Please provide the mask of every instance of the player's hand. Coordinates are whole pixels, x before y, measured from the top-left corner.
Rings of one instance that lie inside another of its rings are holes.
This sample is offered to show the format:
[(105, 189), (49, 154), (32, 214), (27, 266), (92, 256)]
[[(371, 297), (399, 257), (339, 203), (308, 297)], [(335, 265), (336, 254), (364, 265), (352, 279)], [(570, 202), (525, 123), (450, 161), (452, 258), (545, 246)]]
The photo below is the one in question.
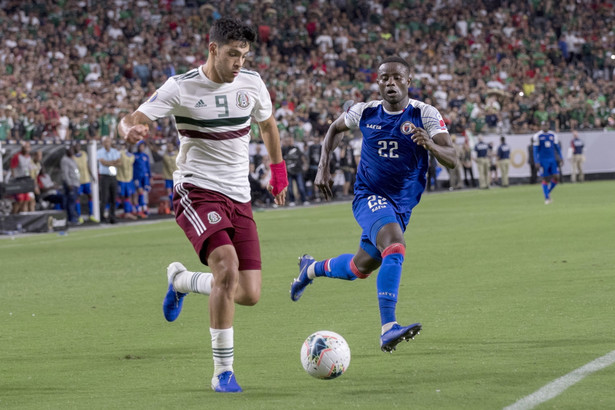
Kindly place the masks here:
[(430, 144), (434, 143), (425, 129), (417, 127), (411, 123), (410, 125), (410, 129), (412, 133), (411, 139), (418, 145), (424, 147), (422, 148), (428, 149)]
[(333, 186), (333, 180), (331, 177), (329, 170), (327, 165), (327, 167), (321, 168), (319, 167), (317, 174), (314, 181), (314, 185), (318, 187), (324, 196), (325, 200), (329, 200), (333, 198), (332, 188)]
[(133, 144), (137, 143), (143, 139), (147, 136), (149, 131), (149, 127), (140, 123), (129, 128), (126, 134), (125, 139), (128, 143)]
[(271, 178), (267, 187), (268, 191), (274, 196), (274, 203), (281, 206), (285, 204), (288, 182), (285, 160), (280, 163), (270, 165), (271, 174)]

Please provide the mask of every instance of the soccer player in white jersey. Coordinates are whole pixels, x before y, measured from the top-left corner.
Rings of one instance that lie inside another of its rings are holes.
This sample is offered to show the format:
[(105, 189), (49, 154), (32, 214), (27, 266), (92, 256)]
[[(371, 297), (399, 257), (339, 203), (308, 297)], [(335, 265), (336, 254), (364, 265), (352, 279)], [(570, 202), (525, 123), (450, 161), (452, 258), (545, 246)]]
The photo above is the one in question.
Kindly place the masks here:
[(277, 204), (283, 205), (288, 183), (285, 164), (282, 158), (278, 129), (272, 113), (272, 103), (265, 84), (258, 73), (242, 68), (256, 34), (255, 29), (235, 19), (221, 18), (214, 23), (210, 31), (209, 56), (205, 64), (186, 73), (169, 78), (153, 95), (134, 112), (121, 120), (118, 132), (132, 144), (145, 137), (153, 121), (169, 115), (174, 116), (180, 140), (177, 162), (178, 169), (174, 174), (174, 209), (177, 223), (181, 226), (203, 263), (209, 266), (212, 273), (190, 272), (179, 262), (172, 262), (167, 268), (168, 290), (163, 303), (163, 311), (167, 321), (174, 321), (180, 313), (184, 296), (190, 292), (209, 295), (210, 327), (214, 368), (211, 387), (217, 392), (242, 392), (233, 372), (233, 325), (235, 304), (254, 305), (260, 299), (261, 281), (261, 263), (259, 242), (251, 208), (249, 179), (249, 137), (251, 117), (257, 122), (271, 161), (272, 176), (268, 188)]

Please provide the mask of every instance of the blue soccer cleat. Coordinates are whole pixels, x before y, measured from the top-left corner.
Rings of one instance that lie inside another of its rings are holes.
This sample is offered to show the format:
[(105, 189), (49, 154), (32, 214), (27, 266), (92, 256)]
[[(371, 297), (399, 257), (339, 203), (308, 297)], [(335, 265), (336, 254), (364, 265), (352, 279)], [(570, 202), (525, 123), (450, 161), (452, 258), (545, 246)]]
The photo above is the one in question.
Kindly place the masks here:
[(396, 349), (397, 344), (403, 341), (408, 341), (420, 333), (422, 326), (419, 322), (411, 325), (403, 327), (398, 324), (394, 324), (392, 328), (386, 332), (381, 336), (381, 350), (384, 352), (388, 352), (390, 353)]
[(237, 393), (242, 392), (242, 388), (238, 384), (235, 377), (234, 372), (230, 371), (226, 371), (216, 376), (212, 379), (212, 383), (211, 387), (215, 392), (226, 393)]
[(170, 322), (175, 321), (181, 312), (183, 304), (183, 298), (188, 294), (175, 291), (173, 284), (173, 280), (178, 273), (188, 270), (179, 262), (172, 262), (167, 268), (168, 284), (168, 290), (163, 301), (163, 311), (165, 319)]
[(302, 295), (306, 287), (314, 281), (309, 279), (307, 275), (307, 268), (315, 261), (313, 257), (309, 255), (305, 254), (299, 258), (299, 276), (291, 283), (290, 296), (293, 301), (298, 301)]

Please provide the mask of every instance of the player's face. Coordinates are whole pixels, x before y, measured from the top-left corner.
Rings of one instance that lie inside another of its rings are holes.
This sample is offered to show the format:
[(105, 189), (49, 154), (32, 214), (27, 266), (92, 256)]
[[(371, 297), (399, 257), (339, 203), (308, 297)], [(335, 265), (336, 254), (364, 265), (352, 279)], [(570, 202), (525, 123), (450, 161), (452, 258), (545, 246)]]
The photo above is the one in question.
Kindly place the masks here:
[(250, 51), (250, 47), (249, 43), (240, 41), (235, 41), (219, 46), (214, 43), (214, 49), (209, 51), (215, 55), (214, 65), (215, 75), (219, 78), (211, 80), (218, 82), (224, 82), (231, 83), (239, 74), (240, 69), (243, 67), (247, 56)]
[(383, 64), (379, 67), (377, 83), (379, 87), (382, 98), (394, 108), (398, 108), (397, 105), (402, 105), (405, 107), (408, 97), (409, 75), (408, 69), (402, 64), (393, 62)]

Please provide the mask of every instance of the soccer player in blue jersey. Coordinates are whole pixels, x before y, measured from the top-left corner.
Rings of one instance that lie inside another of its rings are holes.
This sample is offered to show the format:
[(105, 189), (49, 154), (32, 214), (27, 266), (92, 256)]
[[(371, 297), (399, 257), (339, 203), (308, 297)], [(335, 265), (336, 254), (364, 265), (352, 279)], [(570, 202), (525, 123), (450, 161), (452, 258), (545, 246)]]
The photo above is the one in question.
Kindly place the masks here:
[(148, 214), (148, 208), (145, 202), (145, 191), (150, 191), (150, 182), (151, 172), (149, 155), (145, 151), (145, 142), (140, 140), (137, 144), (137, 152), (134, 153), (133, 174), (133, 180), (137, 196), (137, 215), (143, 218), (147, 218)]
[[(539, 165), (541, 169), (542, 183), (542, 187), (545, 199), (545, 204), (551, 204), (551, 192), (555, 187), (559, 181), (558, 160), (563, 162), (563, 158), (557, 136), (554, 132), (550, 131), (547, 124), (543, 122), (541, 131), (537, 133), (532, 137), (533, 145), (533, 154), (535, 163)], [(560, 156), (556, 157), (556, 152)]]
[(440, 163), (451, 169), (456, 166), (456, 153), (443, 119), (437, 109), (430, 105), (409, 98), (408, 91), (410, 84), (410, 66), (403, 58), (393, 56), (385, 58), (379, 66), (377, 82), (383, 100), (355, 104), (346, 109), (331, 125), (326, 134), (315, 183), (327, 200), (332, 197), (332, 179), (329, 166), (330, 153), (339, 145), (345, 131), (359, 128), (363, 136), (360, 160), (354, 188), (353, 213), (362, 230), (359, 247), (355, 254), (344, 254), (317, 262), (310, 255), (303, 255), (299, 261), (300, 274), (291, 285), (291, 300), (297, 301), (314, 278), (323, 276), (347, 280), (364, 279), (379, 267), (376, 283), (381, 321), (381, 349), (386, 352), (392, 352), (400, 342), (414, 337), (421, 329), (420, 323), (403, 326), (397, 323), (396, 306), (405, 253), (404, 234), (413, 209), (419, 202), (426, 185), (429, 151), (433, 154)]

